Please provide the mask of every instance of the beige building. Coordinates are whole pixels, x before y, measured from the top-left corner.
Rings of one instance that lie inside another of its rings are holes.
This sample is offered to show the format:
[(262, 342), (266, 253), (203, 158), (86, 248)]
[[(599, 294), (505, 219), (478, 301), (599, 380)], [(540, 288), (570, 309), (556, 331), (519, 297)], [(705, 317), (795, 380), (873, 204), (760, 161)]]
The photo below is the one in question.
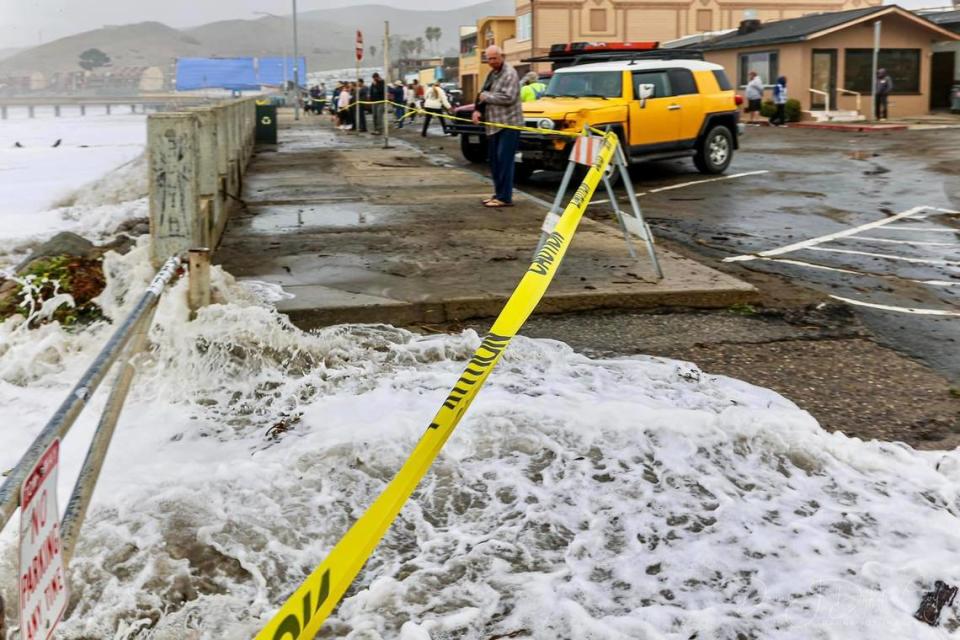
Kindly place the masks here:
[[(552, 44), (585, 41), (669, 41), (691, 34), (735, 28), (747, 17), (768, 21), (788, 19), (816, 12), (826, 12), (880, 5), (881, 0), (579, 0), (516, 0), (516, 36), (506, 41), (504, 48), (508, 62), (526, 71), (521, 59), (547, 54)], [(547, 70), (550, 66), (543, 64), (537, 70)]]
[(870, 118), (873, 71), (872, 63), (875, 25), (879, 21), (881, 28), (879, 67), (887, 70), (893, 81), (893, 91), (889, 99), (890, 117), (927, 114), (931, 107), (931, 91), (934, 48), (945, 42), (957, 42), (960, 36), (924, 18), (895, 6), (878, 6), (769, 23), (745, 23), (739, 30), (692, 47), (703, 51), (706, 60), (723, 65), (731, 79), (740, 86), (746, 85), (748, 71), (757, 71), (765, 84), (773, 84), (780, 75), (788, 79), (788, 96), (800, 101), (802, 110), (814, 115), (826, 117), (826, 111), (844, 111), (836, 117), (852, 115), (857, 111)]
[(503, 48), (507, 41), (516, 38), (515, 18), (511, 16), (488, 16), (478, 20), (475, 27), (461, 27), (459, 71), (459, 83), (466, 100), (472, 101), (489, 74), (489, 68), (486, 64), (484, 53), (485, 49), (493, 44)]

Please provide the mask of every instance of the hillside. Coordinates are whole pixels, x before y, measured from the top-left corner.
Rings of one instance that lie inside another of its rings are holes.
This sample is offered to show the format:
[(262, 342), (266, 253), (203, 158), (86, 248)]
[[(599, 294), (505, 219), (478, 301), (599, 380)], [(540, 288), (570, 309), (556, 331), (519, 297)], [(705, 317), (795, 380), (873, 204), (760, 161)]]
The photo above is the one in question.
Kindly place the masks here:
[[(289, 17), (265, 17), (251, 20), (225, 20), (180, 30), (154, 21), (99, 29), (78, 34), (20, 51), (0, 60), (0, 75), (18, 75), (34, 71), (49, 72), (77, 70), (79, 53), (90, 48), (99, 48), (110, 56), (113, 66), (159, 66), (168, 68), (175, 58), (189, 56), (256, 56), (292, 54), (292, 25)], [(359, 28), (365, 33), (367, 45), (381, 46), (384, 19), (390, 21), (392, 34), (401, 38), (422, 37), (426, 26), (439, 26), (443, 33), (437, 48), (440, 52), (455, 52), (458, 46), (459, 25), (475, 24), (477, 18), (487, 15), (513, 14), (514, 0), (489, 0), (480, 4), (453, 10), (411, 11), (378, 5), (369, 5), (302, 12), (299, 17), (299, 45), (301, 54), (307, 57), (308, 69), (313, 70), (348, 67), (353, 64), (354, 33)]]

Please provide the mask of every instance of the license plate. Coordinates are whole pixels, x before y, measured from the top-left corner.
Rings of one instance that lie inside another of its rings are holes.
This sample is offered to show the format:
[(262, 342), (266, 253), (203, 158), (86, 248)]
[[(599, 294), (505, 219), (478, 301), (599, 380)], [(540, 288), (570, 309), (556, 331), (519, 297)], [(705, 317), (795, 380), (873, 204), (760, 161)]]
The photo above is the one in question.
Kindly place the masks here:
[(480, 138), (481, 137), (477, 136), (468, 135), (467, 138), (467, 143), (470, 144), (479, 144), (480, 142)]

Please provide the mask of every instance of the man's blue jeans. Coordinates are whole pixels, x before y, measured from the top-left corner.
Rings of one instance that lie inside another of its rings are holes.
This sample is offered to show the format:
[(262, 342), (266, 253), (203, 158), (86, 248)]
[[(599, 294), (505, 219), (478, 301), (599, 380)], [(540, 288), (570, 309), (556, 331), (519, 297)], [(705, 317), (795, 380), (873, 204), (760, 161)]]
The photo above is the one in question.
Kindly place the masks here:
[(503, 129), (492, 135), (488, 134), (488, 157), (495, 186), (495, 195), (497, 199), (505, 203), (512, 203), (512, 193), (514, 178), (515, 157), (518, 147), (520, 131), (515, 130)]

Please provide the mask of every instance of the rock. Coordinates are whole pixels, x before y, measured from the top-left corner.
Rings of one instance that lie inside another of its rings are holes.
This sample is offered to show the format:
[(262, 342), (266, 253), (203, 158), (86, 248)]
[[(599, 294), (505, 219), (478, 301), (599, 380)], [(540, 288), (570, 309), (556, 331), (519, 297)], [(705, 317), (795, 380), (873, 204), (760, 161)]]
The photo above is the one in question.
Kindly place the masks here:
[(136, 242), (135, 238), (125, 234), (120, 234), (110, 242), (104, 245), (99, 246), (98, 250), (103, 253), (109, 251), (113, 251), (119, 254), (123, 255), (127, 253), (135, 246)]
[(39, 259), (66, 255), (89, 259), (97, 258), (102, 252), (90, 241), (72, 232), (60, 232), (39, 247), (27, 258), (17, 266), (16, 271), (20, 273), (27, 269), (31, 263)]
[(117, 233), (126, 233), (135, 237), (149, 233), (149, 222), (148, 218), (132, 218), (121, 223), (116, 230)]

